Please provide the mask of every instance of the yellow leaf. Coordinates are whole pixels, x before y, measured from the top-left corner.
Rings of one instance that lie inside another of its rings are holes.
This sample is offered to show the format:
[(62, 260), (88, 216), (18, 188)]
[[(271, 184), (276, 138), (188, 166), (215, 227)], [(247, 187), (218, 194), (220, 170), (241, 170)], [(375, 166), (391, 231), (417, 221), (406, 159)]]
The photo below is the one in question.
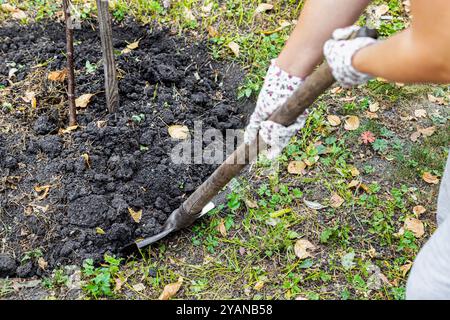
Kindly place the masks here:
[(423, 180), (428, 183), (431, 184), (438, 184), (439, 182), (439, 178), (436, 176), (435, 176), (428, 172), (424, 172), (422, 176)]
[(311, 251), (314, 251), (316, 247), (309, 241), (305, 239), (299, 239), (295, 244), (294, 249), (295, 255), (300, 259), (304, 259), (312, 256)]
[(84, 94), (76, 99), (75, 102), (77, 108), (86, 108), (88, 105), (91, 99), (94, 95), (95, 94), (91, 94), (87, 93), (89, 94)]
[(273, 218), (277, 218), (283, 216), (284, 214), (292, 212), (292, 209), (290, 208), (285, 208), (287, 209), (283, 209), (270, 213), (270, 217)]
[(133, 50), (137, 49), (139, 46), (140, 39), (136, 41), (131, 43), (127, 45), (128, 46), (124, 49), (123, 49), (121, 53), (124, 54), (126, 54), (132, 51)]
[(67, 68), (62, 70), (49, 72), (51, 73), (48, 74), (48, 80), (56, 82), (64, 82), (68, 74)]
[(73, 125), (75, 126), (70, 126), (64, 129), (60, 129), (59, 132), (59, 134), (64, 134), (69, 133), (77, 129), (78, 127), (78, 125)]
[(236, 42), (232, 41), (227, 45), (229, 49), (233, 52), (236, 57), (239, 57), (240, 51), (239, 45)]
[(271, 4), (266, 3), (262, 3), (258, 5), (258, 6), (255, 10), (255, 14), (259, 14), (273, 9), (273, 5)]
[(96, 229), (96, 233), (102, 235), (106, 234), (105, 233), (105, 232), (102, 228), (98, 227)]
[(90, 162), (90, 158), (88, 154), (86, 153), (85, 153), (80, 156), (84, 159), (86, 167), (91, 168)]
[(357, 175), (361, 175), (360, 174), (359, 170), (355, 167), (352, 167), (350, 171), (351, 175), (354, 177), (359, 176)]
[(257, 281), (254, 287), (254, 290), (259, 291), (262, 289), (265, 283), (264, 281), (260, 280), (258, 281)]
[(168, 127), (168, 132), (171, 137), (175, 139), (183, 140), (188, 138), (189, 136), (189, 130), (187, 126), (181, 125), (173, 125)]
[(42, 200), (46, 198), (47, 197), (51, 186), (49, 185), (46, 185), (42, 186), (36, 186), (35, 185), (34, 190), (39, 193), (43, 192), (42, 193), (38, 198), (38, 200)]
[(306, 170), (305, 172), (306, 164), (302, 161), (292, 161), (288, 164), (288, 168), (287, 169), (289, 173), (294, 174), (301, 174), (301, 175), (305, 174)]
[(337, 194), (338, 193), (333, 193), (332, 197), (330, 199), (330, 203), (331, 207), (336, 208), (340, 207), (344, 202), (344, 199)]
[(401, 266), (400, 269), (402, 272), (402, 276), (405, 277), (408, 272), (411, 268), (413, 264), (411, 261), (408, 261), (405, 265)]
[(417, 238), (419, 238), (423, 236), (424, 234), (424, 226), (422, 221), (418, 219), (409, 217), (405, 219), (404, 226), (404, 230), (408, 230), (412, 232), (415, 236)]
[(356, 116), (350, 116), (345, 120), (345, 124), (344, 126), (345, 130), (351, 131), (355, 130), (359, 128), (360, 124), (359, 118)]
[(218, 31), (212, 26), (208, 26), (207, 29), (209, 36), (214, 38), (215, 37), (218, 35)]
[(339, 117), (335, 115), (328, 115), (327, 117), (327, 121), (329, 122), (331, 126), (339, 126), (341, 123), (341, 121)]
[(159, 297), (159, 300), (168, 300), (174, 296), (176, 295), (176, 294), (179, 290), (180, 289), (183, 282), (183, 278), (181, 276), (176, 283), (169, 284), (164, 287), (163, 291)]
[(128, 208), (129, 213), (133, 220), (137, 223), (139, 223), (141, 221), (142, 215), (142, 209), (138, 211), (134, 211), (132, 208)]
[(221, 219), (219, 225), (217, 226), (217, 230), (220, 232), (223, 237), (226, 237), (227, 236), (227, 232), (224, 220), (225, 219)]

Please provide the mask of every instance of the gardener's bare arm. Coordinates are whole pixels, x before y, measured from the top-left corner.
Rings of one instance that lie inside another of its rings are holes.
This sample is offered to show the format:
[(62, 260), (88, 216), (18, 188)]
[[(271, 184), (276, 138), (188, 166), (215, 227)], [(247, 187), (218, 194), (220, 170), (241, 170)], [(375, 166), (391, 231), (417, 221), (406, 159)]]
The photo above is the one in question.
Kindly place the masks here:
[(403, 32), (377, 44), (363, 48), (353, 56), (353, 66), (358, 70), (365, 73), (392, 81), (408, 83), (426, 82), (441, 83), (450, 83), (450, 0), (435, 0), (431, 2), (424, 0), (411, 0), (411, 12), (413, 16), (411, 27)]
[(344, 27), (353, 24), (358, 18), (365, 8), (370, 2), (370, 0), (310, 0), (305, 3), (296, 27), (290, 36), (284, 48), (277, 59), (277, 65), (282, 69), (290, 74), (305, 79), (323, 59), (323, 46), (326, 40), (330, 38), (332, 32), (337, 28)]

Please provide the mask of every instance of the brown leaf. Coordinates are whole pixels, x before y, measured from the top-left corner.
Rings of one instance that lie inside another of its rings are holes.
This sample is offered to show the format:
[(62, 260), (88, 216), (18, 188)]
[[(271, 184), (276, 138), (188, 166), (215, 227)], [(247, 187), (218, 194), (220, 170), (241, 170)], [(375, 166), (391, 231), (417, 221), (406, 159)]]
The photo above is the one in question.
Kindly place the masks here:
[(20, 20), (28, 18), (27, 17), (27, 13), (22, 10), (11, 5), (4, 3), (6, 4), (2, 4), (1, 7), (2, 11), (9, 12), (14, 19)]
[(253, 209), (258, 207), (258, 205), (256, 201), (252, 199), (245, 199), (245, 203), (247, 206), (248, 207)]
[(419, 129), (418, 132), (420, 132), (424, 137), (428, 137), (432, 135), (433, 135), (436, 130), (436, 127), (432, 126), (431, 127), (423, 128), (424, 129)]
[(382, 4), (378, 6), (377, 6), (374, 11), (375, 11), (375, 14), (378, 18), (382, 16), (388, 12), (389, 10), (389, 6), (386, 4)]
[(217, 229), (221, 234), (224, 238), (225, 237), (227, 236), (227, 232), (224, 219), (221, 219), (217, 227)]
[(360, 171), (355, 167), (353, 167), (355, 166), (351, 167), (350, 172), (353, 177), (359, 176), (360, 175)]
[(428, 183), (431, 184), (438, 184), (439, 182), (439, 178), (436, 176), (435, 176), (428, 172), (424, 172), (422, 176), (423, 180)]
[(95, 94), (91, 94), (87, 93), (89, 94), (84, 94), (76, 99), (75, 102), (77, 108), (86, 108), (88, 105), (91, 99), (94, 95)]
[(189, 130), (187, 126), (181, 125), (173, 125), (168, 127), (168, 132), (171, 137), (175, 139), (183, 140), (188, 138), (189, 136)]
[(208, 33), (210, 37), (214, 37), (213, 38), (218, 36), (218, 31), (212, 26), (208, 26), (207, 29)]
[(418, 205), (413, 208), (413, 212), (417, 218), (422, 214), (426, 212), (426, 208), (421, 205)]
[(339, 207), (344, 203), (344, 199), (337, 194), (338, 193), (333, 193), (332, 197), (330, 199), (330, 206), (334, 208), (338, 208)]
[(138, 211), (134, 211), (132, 208), (128, 208), (129, 213), (132, 218), (136, 223), (140, 223), (142, 216), (142, 209)]
[(314, 251), (316, 248), (311, 242), (305, 239), (299, 239), (295, 244), (294, 249), (295, 255), (300, 259), (304, 259), (312, 256), (311, 251)]
[(115, 286), (114, 291), (116, 292), (120, 292), (124, 283), (120, 278), (115, 278)]
[(48, 265), (48, 264), (43, 257), (40, 257), (38, 260), (38, 265), (42, 270), (46, 270), (46, 269)]
[(56, 82), (64, 82), (67, 77), (68, 73), (67, 69), (62, 69), (64, 70), (54, 71), (50, 72), (48, 75), (48, 80)]
[(229, 43), (228, 43), (227, 47), (233, 52), (236, 57), (239, 57), (240, 53), (240, 48), (238, 44), (236, 42), (232, 41)]
[(360, 124), (359, 118), (356, 116), (349, 116), (345, 121), (345, 122), (344, 126), (345, 130), (351, 131), (355, 130), (359, 128)]
[(424, 226), (422, 221), (418, 219), (409, 217), (405, 219), (404, 226), (404, 230), (408, 230), (412, 232), (415, 236), (415, 237), (419, 238), (423, 236), (425, 231), (424, 230)]
[(328, 115), (327, 117), (327, 121), (329, 122), (331, 126), (339, 126), (341, 123), (341, 121), (339, 117), (335, 115)]
[(306, 164), (302, 161), (292, 161), (288, 164), (288, 168), (287, 169), (289, 173), (294, 174), (301, 174), (301, 175), (305, 174), (306, 170), (305, 172)]
[(183, 282), (183, 278), (181, 276), (176, 283), (169, 284), (164, 287), (163, 291), (159, 297), (159, 300), (168, 300), (174, 296), (179, 290), (180, 289)]
[(410, 135), (410, 139), (412, 142), (416, 142), (419, 138), (421, 135), (422, 134), (418, 131), (415, 132)]
[(371, 119), (376, 119), (378, 118), (378, 114), (373, 112), (367, 111), (366, 110), (365, 116), (366, 118)]

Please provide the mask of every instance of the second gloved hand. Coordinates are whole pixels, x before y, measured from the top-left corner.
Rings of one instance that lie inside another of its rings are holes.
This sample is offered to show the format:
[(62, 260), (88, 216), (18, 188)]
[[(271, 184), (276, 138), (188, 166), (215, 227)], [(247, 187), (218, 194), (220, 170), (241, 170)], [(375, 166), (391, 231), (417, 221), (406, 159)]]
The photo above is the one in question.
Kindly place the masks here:
[(272, 159), (279, 155), (283, 149), (289, 142), (291, 137), (304, 126), (307, 115), (307, 110), (303, 115), (299, 117), (295, 123), (287, 127), (276, 123), (267, 119), (271, 116), (274, 111), (285, 102), (302, 83), (302, 79), (291, 75), (279, 68), (273, 59), (268, 70), (263, 86), (259, 95), (254, 113), (251, 115), (250, 120), (245, 132), (244, 139), (245, 143), (250, 144), (256, 137), (259, 132), (264, 142), (270, 146), (268, 157)]

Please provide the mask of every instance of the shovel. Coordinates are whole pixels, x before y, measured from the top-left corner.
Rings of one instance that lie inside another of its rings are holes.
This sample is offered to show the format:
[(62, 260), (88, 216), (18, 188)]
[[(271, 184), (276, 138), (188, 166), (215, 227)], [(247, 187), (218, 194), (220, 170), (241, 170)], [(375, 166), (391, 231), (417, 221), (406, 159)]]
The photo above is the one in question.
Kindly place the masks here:
[[(122, 249), (122, 253), (126, 255), (133, 254), (173, 232), (189, 226), (196, 220), (213, 208), (214, 206), (210, 201), (226, 186), (231, 179), (239, 174), (247, 164), (251, 163), (256, 157), (261, 149), (265, 147), (263, 140), (258, 136), (253, 142), (248, 145), (244, 143), (239, 146), (212, 174), (209, 178), (192, 193), (169, 217), (159, 234), (153, 236), (143, 240), (134, 242), (126, 246)], [(300, 115), (323, 93), (336, 81), (327, 62), (325, 62), (313, 72), (283, 105), (282, 105), (270, 116), (269, 120), (287, 126), (293, 124)], [(377, 31), (364, 27), (349, 38), (362, 37), (368, 37), (377, 38)]]

